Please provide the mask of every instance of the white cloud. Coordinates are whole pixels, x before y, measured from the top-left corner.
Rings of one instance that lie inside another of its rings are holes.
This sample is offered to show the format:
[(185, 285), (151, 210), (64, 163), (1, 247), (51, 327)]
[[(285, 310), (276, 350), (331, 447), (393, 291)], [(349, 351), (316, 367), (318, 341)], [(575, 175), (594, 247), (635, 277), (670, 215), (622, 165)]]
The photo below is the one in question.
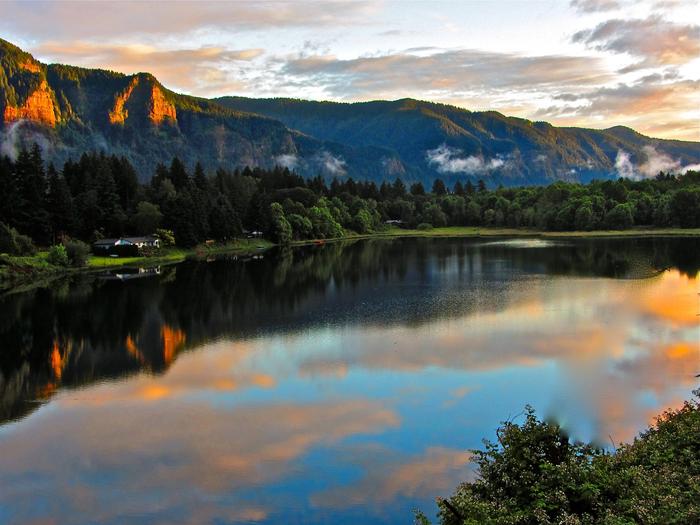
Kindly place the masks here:
[(326, 150), (322, 150), (315, 155), (312, 160), (325, 174), (332, 176), (342, 176), (346, 174), (346, 162), (342, 157), (334, 155)]
[(462, 150), (443, 144), (434, 149), (426, 151), (426, 159), (430, 165), (434, 165), (439, 173), (452, 174), (458, 173), (473, 174), (484, 174), (511, 166), (511, 161), (499, 156), (486, 160), (483, 157), (474, 155), (464, 156)]
[(285, 167), (291, 170), (295, 169), (299, 164), (299, 159), (296, 155), (292, 154), (283, 154), (275, 157), (275, 163), (280, 166)]
[(617, 174), (621, 177), (633, 179), (638, 179), (654, 177), (661, 172), (670, 173), (681, 174), (691, 170), (696, 170), (700, 169), (700, 164), (683, 165), (679, 159), (674, 159), (669, 155), (664, 152), (657, 150), (654, 146), (646, 145), (641, 149), (646, 159), (640, 164), (636, 165), (632, 162), (629, 154), (623, 150), (618, 150), (615, 165)]

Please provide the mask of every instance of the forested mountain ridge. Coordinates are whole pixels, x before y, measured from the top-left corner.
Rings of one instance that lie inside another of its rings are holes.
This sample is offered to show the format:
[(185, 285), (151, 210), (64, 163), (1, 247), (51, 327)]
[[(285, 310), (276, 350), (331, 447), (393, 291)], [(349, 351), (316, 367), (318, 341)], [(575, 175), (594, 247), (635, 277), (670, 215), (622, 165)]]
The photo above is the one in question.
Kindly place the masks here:
[(452, 106), (408, 99), (347, 104), (286, 99), (252, 99), (228, 96), (212, 100), (178, 94), (165, 88), (153, 75), (146, 73), (127, 75), (110, 71), (44, 63), (0, 38), (0, 153), (15, 156), (19, 149), (38, 141), (44, 152), (44, 158), (60, 165), (89, 151), (100, 151), (129, 159), (143, 182), (151, 178), (158, 163), (169, 163), (176, 155), (189, 167), (200, 161), (204, 169), (285, 166), (307, 177), (368, 179), (379, 183), (400, 177), (407, 182), (421, 181), (429, 188), (437, 177), (451, 185), (458, 180), (485, 180), (489, 186), (543, 184), (556, 180), (585, 182), (593, 178), (615, 178), (619, 176), (655, 175), (660, 165), (665, 172), (700, 163), (700, 143), (653, 139), (621, 127), (599, 130), (555, 127), (547, 123), (509, 117), (496, 112), (473, 112)]
[[(23, 145), (28, 147), (30, 142), (40, 142), (49, 160), (60, 164), (71, 158), (76, 159), (84, 152), (98, 150), (125, 157), (131, 161), (144, 181), (151, 177), (158, 163), (169, 162), (175, 155), (191, 166), (199, 160), (206, 169), (256, 167), (270, 168), (277, 164), (292, 164), (309, 174), (333, 175), (351, 170), (359, 177), (375, 178), (382, 174), (371, 171), (375, 167), (387, 172), (380, 160), (390, 159), (392, 155), (381, 148), (370, 147), (352, 148), (315, 139), (288, 128), (277, 120), (228, 108), (209, 100), (175, 93), (162, 86), (154, 76), (147, 73), (126, 75), (110, 71), (53, 64), (46, 65), (10, 43), (0, 39), (0, 130), (2, 134), (2, 153), (12, 155)], [(399, 165), (396, 174), (404, 174)]]
[(548, 123), (505, 116), (495, 111), (475, 112), (453, 106), (410, 99), (353, 103), (319, 102), (285, 98), (255, 99), (240, 97), (223, 97), (215, 100), (229, 108), (256, 113), (280, 120), (288, 126), (313, 136), (322, 136), (330, 140), (341, 140), (352, 146), (382, 146), (396, 152), (409, 171), (418, 171), (426, 182), (438, 176), (446, 180), (458, 177), (484, 178), (505, 184), (542, 183), (554, 180), (585, 181), (595, 177), (608, 177), (618, 175), (620, 170), (638, 166), (647, 171), (653, 167), (649, 157), (665, 157), (665, 164), (676, 163), (679, 167), (698, 163), (700, 156), (700, 143), (649, 138), (625, 127), (619, 126), (604, 130), (556, 127)]

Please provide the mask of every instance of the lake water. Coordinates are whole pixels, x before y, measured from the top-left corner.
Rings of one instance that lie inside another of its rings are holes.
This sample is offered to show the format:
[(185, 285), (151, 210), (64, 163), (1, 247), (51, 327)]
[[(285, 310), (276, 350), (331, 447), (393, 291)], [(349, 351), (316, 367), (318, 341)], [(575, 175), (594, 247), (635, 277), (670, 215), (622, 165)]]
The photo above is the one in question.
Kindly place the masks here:
[(394, 239), (304, 247), (251, 258), (224, 257), (206, 262), (187, 262), (150, 272), (76, 276), (48, 287), (0, 297), (0, 524), (193, 524), (256, 523), (409, 524), (416, 507), (433, 516), (436, 496), (449, 494), (458, 482), (471, 477), (468, 449), (480, 446), (482, 437), (492, 438), (500, 420), (516, 417), (528, 403), (544, 416), (556, 418), (573, 436), (606, 444), (630, 439), (666, 407), (679, 406), (697, 384), (700, 369), (699, 287), (700, 243), (698, 239), (595, 240), (477, 239)]

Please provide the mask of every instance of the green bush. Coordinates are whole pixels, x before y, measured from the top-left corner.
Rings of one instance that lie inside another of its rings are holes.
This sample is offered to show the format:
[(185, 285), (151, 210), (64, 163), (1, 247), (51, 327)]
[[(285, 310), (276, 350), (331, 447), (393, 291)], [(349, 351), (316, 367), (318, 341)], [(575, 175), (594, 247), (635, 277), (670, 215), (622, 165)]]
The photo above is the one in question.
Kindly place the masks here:
[(0, 253), (6, 253), (10, 255), (21, 256), (25, 256), (34, 255), (36, 252), (36, 248), (30, 237), (21, 234), (15, 229), (3, 223), (0, 223)]
[(87, 265), (90, 249), (89, 245), (79, 240), (68, 240), (63, 243), (70, 265), (74, 267), (82, 267)]
[(432, 224), (428, 223), (421, 223), (417, 225), (417, 229), (423, 231), (428, 231), (433, 229), (433, 228)]
[(36, 254), (37, 250), (31, 238), (28, 236), (17, 233), (15, 237), (15, 241), (17, 248), (17, 254), (21, 256), (31, 256)]
[[(524, 423), (504, 422), (497, 432), (498, 443), (485, 441), (485, 450), (474, 450), (473, 462), (478, 466), (476, 480), (460, 485), (452, 497), (439, 501), (439, 520), (442, 525), (511, 524), (568, 524), (615, 525), (642, 523), (687, 524), (700, 522), (700, 390), (695, 390), (695, 399), (685, 402), (682, 408), (664, 412), (650, 428), (628, 445), (621, 445), (615, 452), (607, 452), (592, 444), (573, 442), (557, 424), (539, 420), (531, 408), (526, 408)], [(417, 519), (418, 523), (429, 524), (427, 518), (419, 512)]]
[(172, 230), (166, 229), (156, 229), (155, 236), (159, 238), (162, 247), (173, 246), (175, 243), (175, 238), (174, 234)]
[(66, 249), (63, 245), (59, 244), (60, 245), (54, 245), (50, 247), (47, 257), (47, 260), (51, 265), (67, 267), (69, 264), (69, 260), (68, 255)]

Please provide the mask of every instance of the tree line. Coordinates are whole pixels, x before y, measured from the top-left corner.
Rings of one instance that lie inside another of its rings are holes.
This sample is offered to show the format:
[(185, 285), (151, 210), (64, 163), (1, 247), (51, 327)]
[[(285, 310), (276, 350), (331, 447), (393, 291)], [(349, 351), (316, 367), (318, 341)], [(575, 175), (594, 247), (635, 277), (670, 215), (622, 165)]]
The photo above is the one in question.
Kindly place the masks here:
[(481, 226), (564, 230), (628, 229), (634, 226), (700, 228), (700, 172), (677, 175), (660, 173), (657, 177), (643, 180), (594, 181), (586, 185), (558, 181), (546, 186), (488, 189), (485, 183), (458, 182), (450, 189), (438, 178), (428, 190), (420, 182), (407, 186), (400, 178), (380, 184), (340, 177), (329, 181), (319, 176), (307, 180), (287, 168), (222, 170), (207, 175), (198, 162), (191, 170), (175, 157), (169, 166), (159, 165), (148, 182), (140, 182), (137, 172), (127, 159), (102, 153), (85, 153), (79, 160), (66, 162), (59, 171), (52, 163), (45, 166), (39, 146), (20, 151), (16, 159), (0, 157), (0, 222), (5, 230), (14, 232), (19, 243), (54, 244), (67, 237), (92, 241), (107, 237), (150, 234), (160, 228), (173, 231), (176, 244), (187, 247), (209, 240), (225, 242), (256, 230), (278, 242), (341, 237), (349, 231), (363, 234), (384, 229), (388, 220), (405, 227)]

